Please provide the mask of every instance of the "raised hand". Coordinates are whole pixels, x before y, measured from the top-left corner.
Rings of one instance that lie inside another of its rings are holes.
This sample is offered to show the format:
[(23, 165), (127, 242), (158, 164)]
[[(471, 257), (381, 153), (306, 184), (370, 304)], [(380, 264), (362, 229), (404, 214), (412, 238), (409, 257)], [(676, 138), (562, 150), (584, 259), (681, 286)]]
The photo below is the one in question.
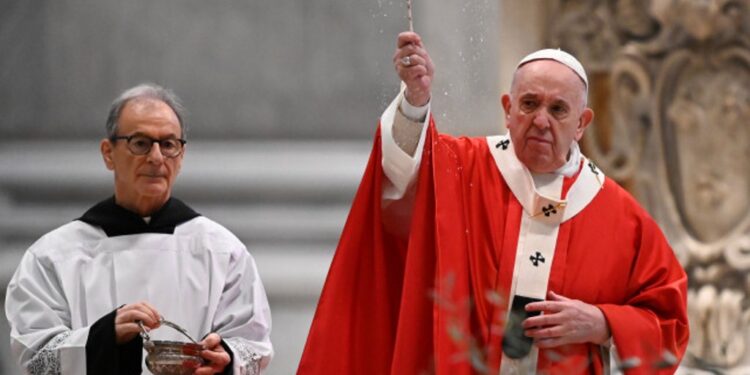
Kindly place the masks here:
[(406, 85), (405, 99), (412, 105), (417, 106), (423, 106), (429, 102), (431, 95), (430, 93), (432, 80), (434, 75), (434, 66), (429, 55), (424, 47), (420, 36), (413, 32), (403, 32), (399, 34), (397, 41), (397, 48), (394, 54), (393, 59), (394, 66), (400, 78)]

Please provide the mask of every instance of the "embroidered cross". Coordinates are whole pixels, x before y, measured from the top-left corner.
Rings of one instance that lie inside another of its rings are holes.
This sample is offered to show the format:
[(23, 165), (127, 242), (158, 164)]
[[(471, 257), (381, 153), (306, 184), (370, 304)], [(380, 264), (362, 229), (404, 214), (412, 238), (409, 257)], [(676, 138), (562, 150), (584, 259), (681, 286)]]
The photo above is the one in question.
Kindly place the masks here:
[(540, 252), (537, 251), (535, 255), (530, 256), (530, 259), (534, 266), (537, 267), (540, 262), (543, 263), (545, 262), (545, 259)]
[(508, 139), (505, 139), (496, 144), (496, 148), (498, 148), (502, 147), (502, 150), (506, 150), (507, 149), (510, 142)]
[(592, 172), (593, 173), (598, 176), (599, 174), (598, 170), (597, 172), (597, 167), (593, 164), (594, 163), (590, 161), (589, 160), (588, 165)]
[(546, 217), (548, 217), (552, 214), (556, 214), (557, 212), (556, 208), (551, 204), (550, 204), (546, 207), (542, 207), (542, 211)]

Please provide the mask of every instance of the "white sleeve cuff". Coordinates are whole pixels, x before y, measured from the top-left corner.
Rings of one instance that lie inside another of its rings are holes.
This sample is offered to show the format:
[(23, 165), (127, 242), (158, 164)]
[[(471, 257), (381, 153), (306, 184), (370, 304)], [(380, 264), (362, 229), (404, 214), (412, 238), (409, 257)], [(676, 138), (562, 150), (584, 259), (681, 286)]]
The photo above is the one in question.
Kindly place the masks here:
[(414, 122), (424, 122), (430, 106), (430, 102), (422, 106), (417, 107), (410, 104), (405, 98), (400, 102), (400, 107), (402, 114), (410, 120)]
[(384, 185), (383, 194), (383, 199), (395, 200), (402, 199), (408, 188), (416, 178), (419, 168), (426, 135), (427, 121), (429, 117), (429, 103), (425, 106), (427, 111), (423, 116), (420, 138), (415, 151), (414, 156), (410, 156), (399, 147), (394, 140), (392, 131), (393, 127), (394, 117), (399, 106), (402, 105), (402, 111), (406, 110), (403, 106), (404, 104), (408, 105), (404, 99), (403, 89), (384, 112), (381, 119), (382, 164), (385, 175), (391, 183)]

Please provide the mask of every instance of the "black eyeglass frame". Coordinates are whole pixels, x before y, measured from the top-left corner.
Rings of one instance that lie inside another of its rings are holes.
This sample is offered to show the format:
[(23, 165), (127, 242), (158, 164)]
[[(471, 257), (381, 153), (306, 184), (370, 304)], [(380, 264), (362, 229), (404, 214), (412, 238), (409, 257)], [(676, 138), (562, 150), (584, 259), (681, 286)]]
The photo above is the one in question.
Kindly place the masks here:
[[(154, 143), (159, 143), (159, 150), (162, 156), (169, 158), (175, 158), (182, 154), (184, 147), (187, 142), (185, 139), (177, 138), (155, 139), (144, 135), (138, 134), (127, 136), (116, 136), (110, 137), (110, 141), (115, 142), (119, 140), (126, 140), (126, 144), (128, 149), (132, 154), (137, 155), (146, 155), (150, 152), (152, 148)], [(142, 153), (138, 153), (134, 151), (130, 146), (130, 141), (135, 138), (141, 138), (145, 139), (150, 140), (149, 147), (146, 151)], [(172, 155), (164, 154), (164, 148), (162, 142), (166, 141), (175, 141), (179, 142), (180, 146), (179, 150), (176, 154)]]

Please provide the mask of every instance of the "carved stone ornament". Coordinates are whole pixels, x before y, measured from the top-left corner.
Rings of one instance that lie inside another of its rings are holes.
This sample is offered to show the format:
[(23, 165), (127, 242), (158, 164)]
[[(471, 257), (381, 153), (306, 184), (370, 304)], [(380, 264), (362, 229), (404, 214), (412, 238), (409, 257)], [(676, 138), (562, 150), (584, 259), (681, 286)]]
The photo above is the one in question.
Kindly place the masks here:
[(723, 373), (732, 374), (750, 374), (750, 0), (633, 0), (629, 1), (553, 0), (550, 4), (550, 47), (560, 47), (579, 57), (590, 75), (590, 101), (598, 120), (583, 139), (581, 148), (608, 174), (630, 189), (659, 223), (687, 272), (689, 279), (688, 305), (691, 337), (679, 374)]

